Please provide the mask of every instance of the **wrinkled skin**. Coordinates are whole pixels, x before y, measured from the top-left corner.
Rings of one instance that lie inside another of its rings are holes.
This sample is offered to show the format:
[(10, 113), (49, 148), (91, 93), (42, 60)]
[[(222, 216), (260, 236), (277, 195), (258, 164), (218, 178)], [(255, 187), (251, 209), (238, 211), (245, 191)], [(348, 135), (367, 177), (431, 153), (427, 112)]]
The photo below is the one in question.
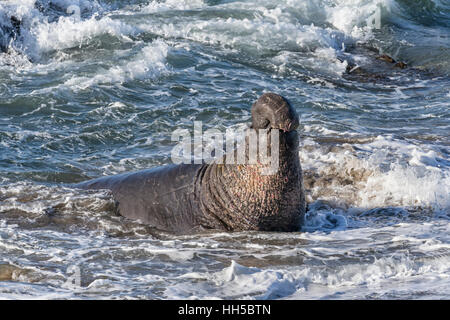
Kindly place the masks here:
[[(263, 175), (260, 169), (266, 166), (258, 162), (254, 164), (221, 164), (216, 162), (211, 164), (192, 164), (170, 165), (157, 168), (96, 179), (78, 184), (76, 187), (86, 189), (108, 189), (112, 191), (119, 212), (122, 216), (132, 219), (137, 219), (161, 230), (179, 233), (190, 233), (207, 229), (215, 229), (231, 231), (257, 230), (264, 231), (296, 231), (300, 229), (305, 214), (305, 200), (302, 182), (302, 172), (299, 160), (298, 147), (298, 134), (296, 130), (299, 124), (298, 115), (286, 99), (273, 93), (266, 93), (257, 100), (252, 107), (252, 130), (267, 129), (268, 140), (271, 130), (279, 130), (279, 167), (275, 174)], [(247, 138), (245, 147), (248, 152), (249, 146)]]

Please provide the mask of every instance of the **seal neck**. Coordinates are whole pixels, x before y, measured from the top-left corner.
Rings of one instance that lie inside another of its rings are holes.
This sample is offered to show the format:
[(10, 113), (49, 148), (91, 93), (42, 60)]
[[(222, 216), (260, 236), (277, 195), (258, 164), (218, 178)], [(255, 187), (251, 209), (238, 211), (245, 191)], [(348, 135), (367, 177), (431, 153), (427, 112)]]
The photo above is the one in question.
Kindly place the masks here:
[[(199, 205), (202, 212), (200, 223), (205, 229), (219, 229), (231, 231), (253, 230), (268, 231), (295, 231), (299, 224), (299, 211), (302, 193), (301, 170), (298, 151), (298, 135), (296, 131), (284, 132), (280, 130), (279, 153), (279, 159), (278, 168), (271, 174), (262, 174), (267, 167), (261, 163), (249, 164), (226, 164), (216, 163), (203, 165), (198, 172), (196, 179), (196, 193)], [(246, 146), (248, 151), (248, 140)]]

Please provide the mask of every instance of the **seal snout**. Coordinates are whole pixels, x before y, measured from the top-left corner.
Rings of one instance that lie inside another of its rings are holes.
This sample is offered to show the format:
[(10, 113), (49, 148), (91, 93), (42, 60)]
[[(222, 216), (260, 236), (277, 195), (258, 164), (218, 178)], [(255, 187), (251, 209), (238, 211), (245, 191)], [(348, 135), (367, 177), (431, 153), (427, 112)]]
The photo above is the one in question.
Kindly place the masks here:
[(299, 118), (297, 113), (286, 98), (274, 93), (265, 93), (254, 103), (251, 110), (252, 116), (252, 127), (255, 129), (278, 129), (287, 132), (292, 131), (297, 129), (299, 125)]

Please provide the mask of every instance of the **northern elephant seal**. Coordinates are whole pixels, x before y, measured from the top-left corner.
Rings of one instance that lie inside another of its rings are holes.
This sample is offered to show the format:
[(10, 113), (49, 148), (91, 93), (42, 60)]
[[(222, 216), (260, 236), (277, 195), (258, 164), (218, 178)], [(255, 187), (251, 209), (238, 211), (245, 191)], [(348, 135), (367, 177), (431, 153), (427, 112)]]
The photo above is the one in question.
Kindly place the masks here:
[[(279, 166), (274, 174), (261, 174), (261, 168), (265, 166), (260, 163), (248, 164), (222, 164), (214, 162), (210, 164), (173, 164), (146, 170), (95, 179), (78, 184), (74, 187), (86, 189), (107, 189), (111, 190), (121, 215), (131, 219), (137, 219), (160, 230), (182, 233), (188, 233), (208, 229), (215, 229), (231, 231), (257, 230), (264, 231), (295, 231), (299, 229), (303, 221), (305, 210), (305, 202), (298, 148), (298, 132), (299, 119), (295, 110), (285, 98), (273, 93), (265, 93), (252, 106), (252, 125), (250, 130), (263, 130), (268, 136), (273, 129), (279, 131)], [(249, 148), (248, 138), (245, 143), (247, 152)]]

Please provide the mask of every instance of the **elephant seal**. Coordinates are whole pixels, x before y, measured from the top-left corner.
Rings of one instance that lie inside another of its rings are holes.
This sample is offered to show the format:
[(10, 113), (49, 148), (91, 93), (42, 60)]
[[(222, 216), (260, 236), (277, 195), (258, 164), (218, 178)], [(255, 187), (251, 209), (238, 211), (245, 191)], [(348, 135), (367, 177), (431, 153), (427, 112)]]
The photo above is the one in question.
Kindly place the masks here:
[[(137, 219), (160, 230), (178, 233), (191, 233), (211, 229), (234, 231), (256, 230), (263, 231), (299, 231), (306, 209), (298, 147), (298, 133), (299, 119), (295, 110), (287, 100), (281, 96), (273, 93), (265, 93), (252, 105), (252, 124), (249, 130), (257, 131), (262, 129), (270, 137), (271, 130), (279, 130), (279, 161), (278, 170), (271, 174), (262, 174), (260, 169), (265, 166), (259, 162), (252, 164), (229, 164), (213, 162), (209, 164), (173, 164), (146, 170), (95, 179), (75, 185), (78, 189), (111, 189), (119, 214), (130, 219)], [(249, 140), (245, 139), (245, 149), (249, 149)]]

